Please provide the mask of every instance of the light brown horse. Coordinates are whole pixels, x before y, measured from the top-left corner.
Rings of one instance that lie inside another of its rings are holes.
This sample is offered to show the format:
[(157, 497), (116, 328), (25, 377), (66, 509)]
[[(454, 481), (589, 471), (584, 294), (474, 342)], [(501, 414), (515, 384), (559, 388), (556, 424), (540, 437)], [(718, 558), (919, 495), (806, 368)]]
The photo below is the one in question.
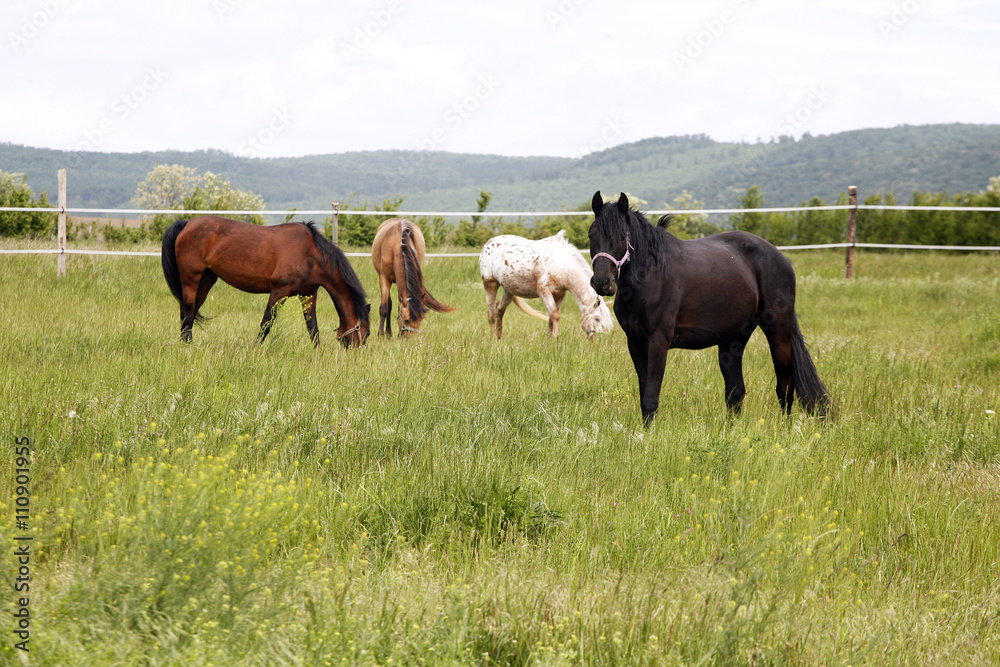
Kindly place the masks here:
[(289, 296), (299, 296), (309, 334), (314, 344), (319, 345), (319, 334), (315, 311), (318, 288), (322, 287), (330, 294), (340, 319), (337, 337), (345, 347), (363, 345), (369, 333), (369, 307), (361, 282), (346, 256), (312, 224), (292, 223), (273, 226), (260, 226), (212, 215), (177, 221), (164, 233), (161, 260), (165, 277), (171, 291), (180, 304), (181, 340), (191, 343), (193, 324), (206, 319), (198, 312), (218, 278), (244, 292), (270, 294), (257, 338), (262, 343), (270, 331), (276, 308)]
[(384, 221), (379, 227), (372, 246), (372, 262), (378, 274), (381, 297), (379, 333), (391, 336), (391, 316), (392, 306), (390, 288), (392, 284), (396, 283), (399, 302), (398, 320), (401, 334), (419, 332), (419, 325), (429, 308), (439, 312), (448, 312), (456, 310), (436, 300), (425, 287), (420, 266), (425, 256), (425, 242), (420, 228), (408, 219), (392, 218)]

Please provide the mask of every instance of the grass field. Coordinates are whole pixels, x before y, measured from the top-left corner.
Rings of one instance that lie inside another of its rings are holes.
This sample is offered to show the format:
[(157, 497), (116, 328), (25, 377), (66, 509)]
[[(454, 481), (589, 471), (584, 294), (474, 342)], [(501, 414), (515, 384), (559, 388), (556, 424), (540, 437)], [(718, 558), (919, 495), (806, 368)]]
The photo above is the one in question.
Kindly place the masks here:
[[(203, 311), (213, 318), (187, 347), (178, 342), (178, 315), (155, 258), (69, 257), (69, 276), (57, 281), (53, 256), (0, 256), (2, 467), (0, 478), (0, 663), (44, 665), (499, 664), (526, 665), (839, 665), (844, 664), (987, 665), (1000, 663), (1000, 260), (993, 255), (860, 254), (855, 280), (844, 281), (842, 251), (790, 254), (799, 277), (798, 308), (804, 334), (837, 408), (828, 422), (779, 412), (766, 344), (757, 332), (745, 359), (749, 394), (741, 417), (727, 416), (714, 351), (670, 353), (658, 419), (647, 433), (640, 426), (636, 380), (621, 331), (587, 340), (568, 298), (559, 340), (548, 339), (544, 324), (510, 309), (502, 342), (491, 341), (475, 259), (427, 259), (424, 272), (434, 296), (460, 310), (427, 316), (421, 336), (408, 340), (371, 338), (365, 349), (345, 351), (333, 339), (337, 314), (326, 296), (320, 302), (321, 347), (313, 351), (296, 303), (286, 304), (266, 345), (254, 343), (265, 299), (217, 285)], [(30, 536), (30, 654), (15, 649), (19, 601), (15, 536)], [(15, 526), (15, 439), (30, 437), (30, 531)], [(354, 261), (377, 311), (377, 284), (369, 260)]]

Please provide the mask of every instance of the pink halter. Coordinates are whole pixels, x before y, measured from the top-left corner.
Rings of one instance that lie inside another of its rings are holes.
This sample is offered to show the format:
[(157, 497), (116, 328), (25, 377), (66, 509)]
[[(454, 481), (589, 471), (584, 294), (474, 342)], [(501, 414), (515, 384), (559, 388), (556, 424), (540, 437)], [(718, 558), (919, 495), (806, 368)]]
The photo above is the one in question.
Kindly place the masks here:
[(592, 257), (592, 264), (597, 258), (604, 257), (609, 259), (616, 266), (617, 272), (617, 276), (620, 277), (621, 268), (630, 258), (630, 250), (635, 248), (631, 246), (631, 245), (628, 233), (626, 233), (626, 251), (621, 259), (619, 260), (607, 253), (602, 252), (597, 254)]

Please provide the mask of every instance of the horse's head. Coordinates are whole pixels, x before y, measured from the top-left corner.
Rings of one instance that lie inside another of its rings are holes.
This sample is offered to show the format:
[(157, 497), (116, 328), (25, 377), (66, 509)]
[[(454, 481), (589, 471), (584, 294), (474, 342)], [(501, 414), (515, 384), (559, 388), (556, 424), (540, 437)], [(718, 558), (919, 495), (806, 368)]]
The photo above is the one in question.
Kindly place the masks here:
[(401, 336), (406, 336), (410, 334), (415, 334), (420, 332), (420, 324), (427, 311), (422, 305), (416, 297), (409, 297), (400, 301), (398, 322)]
[(627, 229), (627, 221), (629, 210), (628, 197), (622, 192), (618, 201), (605, 203), (599, 190), (592, 199), (592, 206), (595, 217), (589, 231), (591, 257), (594, 273), (590, 283), (599, 295), (612, 296), (617, 292), (617, 280), (624, 265), (629, 261), (632, 248)]
[(582, 327), (588, 338), (592, 337), (596, 333), (610, 333), (614, 327), (614, 320), (607, 303), (597, 295), (595, 293), (595, 300), (593, 304), (588, 307), (581, 308), (582, 312)]
[(358, 313), (358, 315), (353, 323), (348, 322), (346, 317), (341, 317), (341, 325), (338, 331), (338, 339), (345, 348), (358, 347), (363, 346), (367, 340), (370, 332), (370, 324), (369, 320), (370, 304), (365, 303), (363, 309), (363, 313)]

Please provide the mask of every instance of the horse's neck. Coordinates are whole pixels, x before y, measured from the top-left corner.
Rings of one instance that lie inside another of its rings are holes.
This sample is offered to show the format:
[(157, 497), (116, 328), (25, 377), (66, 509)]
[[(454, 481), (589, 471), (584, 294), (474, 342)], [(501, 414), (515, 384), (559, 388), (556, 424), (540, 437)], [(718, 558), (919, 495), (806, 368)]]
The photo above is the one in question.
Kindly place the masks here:
[(586, 272), (582, 271), (573, 271), (569, 273), (566, 287), (571, 291), (580, 307), (584, 312), (588, 312), (593, 309), (595, 303), (599, 298), (596, 292), (591, 285), (590, 281), (590, 277)]
[(639, 221), (630, 229), (632, 241), (632, 247), (630, 257), (631, 261), (625, 264), (621, 270), (621, 277), (626, 281), (643, 282), (643, 278), (650, 275), (649, 269), (654, 265), (669, 262), (671, 257), (676, 258), (682, 241), (664, 229), (656, 228), (644, 221)]

